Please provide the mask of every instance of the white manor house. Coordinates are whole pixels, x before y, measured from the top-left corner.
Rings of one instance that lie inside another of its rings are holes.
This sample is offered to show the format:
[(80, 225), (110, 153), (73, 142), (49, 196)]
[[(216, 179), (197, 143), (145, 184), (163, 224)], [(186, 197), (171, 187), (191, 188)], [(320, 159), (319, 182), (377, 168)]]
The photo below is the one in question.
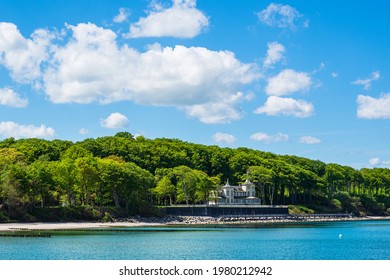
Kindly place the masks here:
[(228, 179), (224, 186), (219, 186), (216, 190), (211, 192), (210, 198), (209, 205), (261, 205), (261, 199), (256, 196), (256, 191), (255, 186), (248, 178), (244, 183), (237, 186), (230, 185)]

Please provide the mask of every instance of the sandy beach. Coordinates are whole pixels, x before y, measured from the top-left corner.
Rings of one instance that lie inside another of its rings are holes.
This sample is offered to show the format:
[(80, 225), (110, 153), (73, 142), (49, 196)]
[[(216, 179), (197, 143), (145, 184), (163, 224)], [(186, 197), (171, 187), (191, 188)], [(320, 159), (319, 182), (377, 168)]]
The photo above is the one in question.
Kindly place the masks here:
[(175, 225), (173, 226), (210, 225), (241, 225), (267, 223), (285, 223), (308, 222), (346, 221), (363, 220), (389, 220), (390, 216), (382, 217), (375, 217), (371, 216), (363, 217), (347, 217), (343, 218), (309, 217), (302, 216), (298, 218), (274, 217), (265, 217), (261, 219), (235, 218), (225, 219), (210, 217), (186, 216), (174, 216), (176, 217), (153, 218), (130, 218), (107, 223), (99, 222), (71, 222), (59, 223), (48, 222), (26, 223), (0, 223), (0, 232), (32, 231), (59, 230), (73, 230), (111, 228), (136, 227), (153, 227)]
[(113, 227), (133, 227), (156, 226), (162, 225), (164, 224), (152, 223), (142, 223), (120, 222), (111, 223), (93, 222), (68, 222), (66, 223), (8, 223), (0, 224), (0, 231), (18, 231), (41, 230), (66, 230), (89, 229), (106, 228)]

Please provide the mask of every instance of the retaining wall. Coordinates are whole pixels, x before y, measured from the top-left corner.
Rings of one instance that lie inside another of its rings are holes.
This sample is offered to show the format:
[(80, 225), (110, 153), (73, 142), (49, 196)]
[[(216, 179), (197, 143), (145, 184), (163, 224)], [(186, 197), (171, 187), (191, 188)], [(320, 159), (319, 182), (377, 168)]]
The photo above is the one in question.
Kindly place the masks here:
[(288, 207), (268, 207), (260, 206), (262, 207), (244, 206), (236, 206), (234, 207), (220, 206), (173, 206), (171, 207), (166, 207), (164, 212), (168, 215), (189, 216), (210, 216), (214, 217), (228, 215), (268, 215), (272, 214), (279, 215), (283, 215), (288, 214)]

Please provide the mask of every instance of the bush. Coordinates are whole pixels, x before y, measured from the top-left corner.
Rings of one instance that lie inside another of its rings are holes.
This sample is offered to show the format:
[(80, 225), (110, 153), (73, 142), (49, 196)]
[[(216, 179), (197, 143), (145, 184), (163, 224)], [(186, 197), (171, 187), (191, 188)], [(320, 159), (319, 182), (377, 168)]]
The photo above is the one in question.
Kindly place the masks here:
[(361, 201), (363, 205), (367, 210), (370, 214), (378, 215), (382, 215), (385, 214), (385, 210), (386, 208), (384, 203), (383, 202), (379, 202), (378, 204), (377, 200), (374, 197), (365, 195), (361, 197)]
[(351, 197), (349, 193), (345, 192), (337, 192), (334, 196), (334, 198), (338, 200), (341, 204), (344, 211), (353, 213), (354, 214), (358, 216), (366, 215), (366, 213), (364, 213), (364, 211), (360, 198), (355, 196)]
[(336, 210), (341, 211), (342, 211), (343, 208), (341, 202), (337, 199), (332, 199), (331, 202), (331, 206), (335, 208)]
[(0, 222), (5, 222), (9, 221), (9, 219), (5, 212), (0, 210)]
[(110, 213), (106, 212), (105, 211), (104, 215), (101, 220), (104, 222), (112, 222), (113, 220), (113, 218)]
[(385, 207), (385, 209), (390, 208), (390, 196), (386, 196), (380, 195), (382, 196), (376, 196), (376, 200), (379, 204), (380, 201), (380, 203), (384, 203)]
[[(163, 217), (164, 215), (164, 214), (163, 210), (156, 207), (148, 203), (144, 203), (140, 205), (138, 212), (139, 215), (146, 217)], [(138, 213), (133, 213), (136, 214)]]
[(322, 191), (314, 189), (311, 193), (311, 204), (322, 205), (327, 205), (329, 202), (328, 198)]
[(304, 206), (298, 205), (290, 205), (288, 206), (289, 214), (293, 215), (310, 214), (314, 214), (315, 212), (315, 211)]
[(378, 209), (380, 210), (382, 214), (384, 213), (386, 208), (384, 203), (378, 203)]
[(102, 213), (98, 210), (94, 208), (93, 207), (90, 211), (91, 215), (91, 218), (94, 220), (100, 219), (102, 217)]

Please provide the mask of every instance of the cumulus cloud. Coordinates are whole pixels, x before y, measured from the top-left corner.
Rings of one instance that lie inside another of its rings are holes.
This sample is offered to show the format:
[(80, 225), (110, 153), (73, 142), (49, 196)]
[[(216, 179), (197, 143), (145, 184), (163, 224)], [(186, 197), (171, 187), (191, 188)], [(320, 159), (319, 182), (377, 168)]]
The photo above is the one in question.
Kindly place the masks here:
[(265, 114), (271, 116), (280, 116), (278, 115), (292, 116), (300, 118), (305, 118), (313, 115), (314, 111), (314, 106), (310, 103), (303, 100), (296, 100), (292, 98), (284, 98), (276, 96), (269, 96), (264, 106), (257, 108), (255, 111), (256, 114)]
[(239, 107), (239, 103), (247, 99), (241, 92), (238, 92), (234, 95), (226, 96), (226, 99), (222, 99), (218, 102), (214, 101), (202, 104), (187, 106), (183, 107), (188, 116), (198, 118), (201, 122), (209, 124), (228, 123), (234, 120), (239, 120), (241, 117), (241, 110)]
[(274, 64), (279, 61), (283, 58), (283, 54), (285, 51), (285, 47), (282, 45), (276, 42), (269, 42), (268, 45), (267, 55), (264, 61), (263, 66), (267, 68), (272, 66)]
[(33, 125), (23, 125), (10, 121), (4, 121), (0, 122), (0, 134), (8, 138), (12, 137), (16, 139), (25, 138), (51, 138), (55, 135), (55, 131), (53, 128), (42, 125), (38, 127)]
[(233, 135), (225, 133), (218, 132), (214, 134), (213, 138), (215, 142), (220, 143), (231, 144), (235, 142), (236, 141), (236, 137)]
[[(118, 83), (118, 79), (115, 75), (124, 70), (116, 59), (120, 53), (115, 41), (117, 35), (111, 30), (101, 28), (89, 23), (90, 24), (80, 24), (76, 26), (67, 25), (66, 28), (72, 32), (72, 36), (69, 41), (65, 46), (56, 46), (54, 55), (50, 60), (49, 66), (43, 75), (44, 89), (52, 102), (57, 103), (65, 103), (69, 102), (84, 103), (89, 103), (96, 100), (109, 102), (113, 97), (118, 95), (122, 85)], [(107, 56), (111, 52), (112, 57)]]
[(13, 90), (9, 88), (0, 88), (0, 105), (5, 105), (5, 106), (22, 108), (27, 106), (28, 104), (28, 100), (23, 98), (19, 97), (18, 93), (17, 93)]
[[(241, 118), (240, 103), (246, 100), (246, 96), (240, 93), (240, 89), (261, 77), (260, 73), (255, 65), (242, 63), (236, 59), (234, 53), (227, 51), (213, 51), (200, 47), (187, 47), (179, 45), (172, 47), (163, 47), (157, 44), (152, 45), (143, 53), (129, 47), (127, 44), (119, 45), (117, 41), (117, 34), (110, 29), (99, 27), (91, 23), (81, 23), (75, 26), (67, 25), (59, 38), (65, 43), (57, 44), (52, 42), (46, 48), (47, 53), (39, 58), (31, 69), (36, 67), (37, 73), (30, 78), (41, 84), (41, 89), (48, 96), (49, 100), (55, 103), (81, 103), (85, 104), (96, 102), (104, 104), (126, 100), (145, 105), (158, 106), (173, 106), (206, 123), (225, 123)], [(0, 29), (0, 49), (2, 53), (0, 57), (3, 64), (16, 48), (12, 42), (12, 38), (17, 37), (20, 42), (31, 40), (23, 38), (15, 26), (11, 24), (12, 35), (11, 39), (4, 30)], [(22, 80), (23, 76), (20, 72), (10, 70), (11, 74), (16, 73), (20, 74), (16, 80)], [(27, 57), (36, 57), (29, 54), (27, 49)], [(11, 69), (17, 68), (13, 63)]]
[[(299, 72), (292, 69), (284, 69), (274, 76), (268, 78), (266, 88), (265, 86), (265, 91), (269, 96), (264, 106), (257, 108), (253, 113), (260, 114), (266, 114), (270, 116), (276, 116), (281, 115), (298, 117), (303, 118), (311, 116), (314, 112), (314, 108), (312, 104), (303, 100), (298, 100), (291, 98), (282, 98), (281, 96), (289, 95), (297, 92), (310, 90), (312, 83), (311, 74), (304, 72)], [(263, 63), (264, 68), (272, 67), (273, 64), (283, 59), (283, 54), (285, 50), (284, 46), (276, 42), (268, 43), (268, 48), (267, 55)], [(312, 75), (324, 68), (325, 64), (321, 63), (318, 70), (313, 71)]]
[(54, 57), (44, 76), (44, 84), (45, 90), (51, 101), (58, 103), (66, 103), (70, 102), (85, 103), (95, 102), (108, 103), (117, 101), (130, 100), (140, 104), (159, 106), (172, 106), (182, 109), (190, 116), (195, 117), (206, 123), (223, 123), (240, 118), (240, 113), (237, 105), (241, 100), (242, 95), (237, 94), (239, 87), (250, 83), (259, 78), (259, 74), (254, 65), (241, 63), (235, 58), (234, 54), (228, 51), (211, 51), (205, 48), (177, 46), (163, 48), (157, 44), (153, 45), (145, 52), (141, 53), (127, 46), (119, 47), (116, 42), (116, 35), (113, 31), (101, 28), (91, 24), (80, 24), (76, 26), (68, 26), (73, 33), (72, 39), (63, 47), (58, 46)]
[(303, 20), (303, 15), (294, 8), (288, 5), (286, 5), (271, 3), (268, 7), (257, 14), (260, 21), (267, 25), (272, 27), (285, 28), (289, 29), (294, 30), (296, 29), (298, 25), (303, 24), (301, 25), (307, 28), (309, 24), (308, 20)]
[(358, 107), (357, 110), (357, 117), (364, 119), (390, 119), (390, 93), (385, 93), (387, 94), (382, 94), (379, 98), (375, 98), (368, 96), (362, 95), (358, 95), (357, 100)]
[(321, 143), (321, 140), (315, 137), (309, 136), (304, 136), (299, 139), (299, 143), (306, 144), (316, 144)]
[(166, 36), (184, 38), (192, 38), (201, 33), (203, 29), (209, 25), (209, 21), (203, 12), (196, 8), (196, 0), (173, 0), (173, 5), (166, 9), (161, 8), (161, 6), (154, 5), (154, 10), (150, 11), (146, 17), (141, 17), (138, 22), (131, 24), (129, 33), (124, 36), (128, 38), (149, 37), (162, 37)]
[(113, 20), (114, 22), (119, 23), (126, 21), (130, 15), (130, 10), (126, 8), (121, 7), (119, 10), (119, 14), (114, 17)]
[(48, 59), (49, 54), (48, 49), (55, 35), (43, 29), (39, 29), (33, 32), (31, 36), (27, 39), (22, 36), (16, 25), (12, 23), (0, 22), (0, 65), (2, 65), (9, 70), (12, 79), (20, 83), (33, 83), (41, 77), (41, 69), (42, 63)]
[(365, 79), (358, 79), (352, 82), (352, 84), (357, 85), (361, 85), (363, 86), (365, 90), (369, 90), (371, 86), (372, 82), (378, 80), (380, 77), (380, 72), (378, 71), (376, 71), (372, 73), (371, 76)]
[(251, 135), (250, 138), (251, 140), (263, 142), (268, 143), (274, 143), (283, 141), (287, 141), (289, 140), (289, 136), (287, 134), (279, 133), (278, 133), (274, 135), (270, 135), (266, 133), (259, 132)]
[(267, 81), (268, 83), (266, 87), (266, 93), (269, 95), (282, 96), (287, 95), (292, 93), (309, 89), (312, 84), (311, 78), (309, 74), (304, 72), (298, 72), (294, 70), (290, 69), (283, 70), (277, 75), (268, 79)]
[(120, 113), (116, 112), (111, 114), (106, 118), (100, 121), (100, 123), (102, 127), (108, 128), (111, 129), (124, 128), (128, 126), (128, 118), (124, 115)]

